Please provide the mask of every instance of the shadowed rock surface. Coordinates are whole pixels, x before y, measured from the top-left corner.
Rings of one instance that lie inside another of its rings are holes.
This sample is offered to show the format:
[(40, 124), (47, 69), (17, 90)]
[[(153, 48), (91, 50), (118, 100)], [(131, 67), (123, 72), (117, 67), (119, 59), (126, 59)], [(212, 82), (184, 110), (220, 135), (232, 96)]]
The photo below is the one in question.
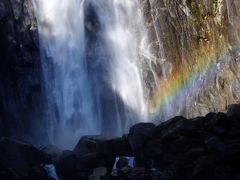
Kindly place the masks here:
[[(109, 139), (99, 136), (85, 136), (81, 138), (73, 151), (68, 150), (61, 152), (58, 148), (50, 146), (43, 148), (46, 151), (41, 151), (29, 144), (17, 140), (6, 138), (1, 139), (0, 144), (0, 177), (15, 177), (9, 179), (21, 179), (38, 176), (42, 179), (49, 179), (43, 168), (44, 164), (53, 163), (56, 167), (57, 173), (60, 179), (92, 179), (96, 178), (111, 179), (160, 179), (167, 180), (224, 179), (238, 179), (240, 175), (239, 169), (240, 155), (240, 132), (239, 105), (231, 105), (227, 114), (221, 113), (210, 113), (203, 117), (199, 117), (192, 119), (188, 119), (178, 116), (156, 126), (149, 123), (142, 123), (134, 125), (130, 130), (129, 134), (125, 135), (121, 138)], [(123, 156), (131, 156), (135, 158), (136, 162), (136, 167), (132, 167), (128, 166), (128, 159)], [(116, 156), (121, 158), (116, 164), (116, 169), (112, 170)], [(58, 156), (53, 152), (57, 152)]]
[(34, 178), (43, 179), (47, 179), (48, 177), (42, 166), (43, 164), (47, 164), (51, 163), (51, 161), (49, 157), (44, 153), (33, 146), (27, 143), (18, 140), (7, 138), (1, 138), (0, 141), (0, 179), (29, 179)]
[(44, 142), (44, 135), (45, 131), (44, 129), (45, 123), (42, 119), (41, 102), (42, 102), (41, 91), (41, 81), (40, 58), (38, 36), (37, 23), (34, 14), (31, 0), (23, 0), (19, 1), (15, 0), (1, 0), (0, 5), (0, 136), (14, 136), (12, 135), (20, 136), (32, 141), (37, 138), (40, 141)]

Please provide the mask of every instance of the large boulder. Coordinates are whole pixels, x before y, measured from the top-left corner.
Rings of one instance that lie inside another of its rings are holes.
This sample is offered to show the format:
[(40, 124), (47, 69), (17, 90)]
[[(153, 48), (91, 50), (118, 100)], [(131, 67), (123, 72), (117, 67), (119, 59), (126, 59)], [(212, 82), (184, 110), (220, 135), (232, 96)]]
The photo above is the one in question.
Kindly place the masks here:
[(180, 116), (177, 116), (167, 121), (162, 123), (155, 128), (153, 133), (153, 137), (156, 137), (161, 138), (161, 137), (170, 135), (175, 134), (187, 134), (191, 136), (191, 133), (195, 131), (197, 129), (196, 124), (194, 121), (192, 121)]
[(240, 104), (233, 104), (228, 106), (227, 116), (236, 116), (240, 117)]
[(115, 157), (124, 156), (132, 156), (132, 152), (128, 139), (129, 138), (125, 135), (124, 135), (120, 138), (115, 138), (108, 141), (108, 145), (110, 149), (110, 153)]
[[(6, 173), (2, 173), (4, 172), (8, 172), (7, 174), (16, 174), (20, 176), (21, 177), (26, 177), (32, 172), (33, 168), (41, 165), (42, 164), (46, 164), (51, 163), (51, 162), (48, 156), (44, 153), (33, 146), (24, 142), (22, 142), (18, 140), (7, 138), (2, 138), (0, 141), (0, 169), (1, 173), (0, 174), (5, 174), (6, 176)], [(8, 170), (11, 169), (10, 171)], [(10, 172), (15, 172), (13, 173)]]
[(128, 137), (130, 146), (133, 152), (135, 153), (143, 148), (147, 140), (151, 137), (153, 130), (155, 127), (156, 126), (152, 123), (140, 123), (131, 127), (129, 133)]
[(106, 166), (106, 164), (103, 157), (100, 156), (96, 153), (91, 153), (81, 154), (81, 155), (73, 151), (64, 151), (57, 162), (56, 166), (58, 174), (61, 178), (72, 179), (87, 179), (88, 176), (91, 175), (93, 169), (98, 167), (101, 166)]
[(111, 139), (109, 140), (101, 136), (83, 136), (75, 147), (73, 151), (80, 156), (85, 155), (91, 153), (93, 153), (104, 159), (105, 165), (109, 168), (111, 168), (114, 162), (115, 157), (120, 156), (125, 156), (132, 155), (131, 149), (128, 140), (127, 136), (123, 135), (123, 136), (124, 137)]
[(108, 143), (107, 139), (101, 136), (96, 136), (92, 135), (94, 136), (83, 136), (79, 141), (77, 145), (75, 146), (74, 151), (75, 152), (79, 154), (97, 153), (105, 153), (108, 148)]
[(64, 150), (59, 149), (57, 146), (53, 145), (49, 145), (42, 147), (41, 150), (42, 151), (48, 155), (52, 160), (54, 162), (56, 162), (61, 155), (63, 151)]

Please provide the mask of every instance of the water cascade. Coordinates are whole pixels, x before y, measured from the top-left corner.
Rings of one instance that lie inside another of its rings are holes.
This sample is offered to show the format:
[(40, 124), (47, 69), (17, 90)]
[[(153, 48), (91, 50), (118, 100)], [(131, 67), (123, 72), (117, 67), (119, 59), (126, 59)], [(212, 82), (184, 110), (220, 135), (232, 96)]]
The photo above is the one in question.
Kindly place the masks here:
[(44, 83), (44, 90), (46, 98), (46, 120), (48, 128), (48, 135), (51, 142), (61, 145), (70, 146), (74, 145), (80, 136), (88, 134), (101, 134), (107, 136), (118, 136), (128, 131), (128, 128), (135, 123), (142, 121), (146, 121), (148, 114), (146, 96), (144, 96), (144, 85), (142, 79), (141, 60), (140, 56), (142, 48), (139, 46), (143, 44), (144, 35), (142, 30), (144, 30), (141, 12), (136, 1), (122, 0), (53, 0), (49, 1), (43, 0), (33, 0), (35, 11), (37, 16), (41, 50), (42, 71)]

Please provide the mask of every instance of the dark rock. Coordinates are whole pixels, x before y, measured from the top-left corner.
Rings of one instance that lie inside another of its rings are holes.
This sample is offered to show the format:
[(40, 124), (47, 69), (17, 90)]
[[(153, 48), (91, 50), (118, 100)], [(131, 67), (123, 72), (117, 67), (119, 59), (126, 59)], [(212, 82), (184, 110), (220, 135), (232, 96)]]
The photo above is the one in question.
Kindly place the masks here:
[(120, 157), (116, 165), (117, 168), (120, 169), (124, 167), (128, 166), (128, 165), (129, 160), (128, 159), (124, 157)]
[(107, 168), (103, 167), (98, 167), (94, 169), (93, 168), (93, 173), (89, 176), (89, 180), (94, 180), (99, 179), (103, 177), (107, 174)]
[(0, 136), (10, 136), (8, 137), (17, 136), (23, 138), (27, 136), (31, 141), (35, 143), (37, 138), (39, 143), (40, 138), (43, 142), (47, 141), (46, 134), (46, 129), (42, 118), (43, 110), (42, 103), (41, 105), (42, 97), (41, 88), (37, 90), (32, 89), (33, 86), (37, 86), (41, 87), (40, 61), (40, 56), (37, 25), (37, 21), (34, 15), (33, 5), (31, 0), (23, 0), (19, 1), (15, 0), (1, 0), (0, 5), (0, 60), (1, 58), (0, 67), (0, 110)]
[(108, 145), (110, 149), (110, 153), (115, 157), (124, 156), (132, 156), (132, 152), (127, 136), (124, 136), (120, 138), (115, 138), (108, 141)]
[(24, 177), (27, 177), (32, 168), (36, 166), (40, 166), (42, 164), (46, 164), (51, 162), (49, 157), (44, 153), (33, 146), (29, 144), (16, 140), (8, 138), (2, 138), (0, 141), (0, 169), (4, 169), (7, 170), (7, 174), (10, 175), (10, 174), (14, 175), (14, 173), (10, 173), (13, 171), (8, 171), (8, 169), (12, 169), (17, 174)]
[(45, 152), (53, 161), (57, 161), (60, 156), (61, 155), (63, 151), (56, 146), (54, 145), (49, 145), (47, 146), (46, 146), (42, 148), (41, 147), (41, 151)]
[(214, 177), (214, 172), (212, 170), (211, 163), (207, 162), (209, 161), (207, 157), (206, 156), (202, 156), (195, 160), (189, 168), (190, 168), (188, 172), (190, 173), (188, 174), (186, 179), (191, 179), (200, 180), (205, 178), (206, 179), (213, 179)]
[(110, 146), (109, 142), (110, 141), (101, 136), (85, 136), (81, 138), (79, 142), (74, 149), (74, 153), (78, 154), (77, 155), (82, 157), (89, 154), (95, 154), (98, 158), (99, 166), (104, 166), (108, 168), (112, 168), (117, 152), (113, 153), (115, 152), (111, 150), (115, 148)]
[[(64, 151), (57, 162), (56, 168), (59, 175), (64, 178), (71, 179), (77, 179), (86, 178), (90, 176), (93, 169), (101, 166), (105, 167), (109, 167), (109, 162), (103, 157), (99, 154), (95, 153), (91, 153), (79, 154), (73, 151)], [(114, 163), (111, 163), (111, 167), (112, 165)]]
[(21, 178), (21, 176), (16, 173), (13, 169), (9, 168), (3, 169), (1, 167), (0, 172), (0, 179), (5, 180), (16, 180)]
[(77, 145), (75, 146), (74, 151), (75, 152), (79, 154), (97, 153), (105, 153), (108, 148), (108, 140), (101, 136), (83, 136), (79, 141)]
[(123, 156), (129, 154), (133, 154), (137, 164), (137, 168), (128, 167), (128, 158), (121, 158), (116, 165), (117, 169), (112, 172), (111, 176), (106, 174), (103, 178), (128, 179), (162, 179), (166, 180), (179, 179), (223, 179), (237, 179), (240, 175), (238, 168), (240, 153), (240, 145), (238, 120), (235, 115), (227, 116), (223, 113), (211, 113), (203, 117), (199, 117), (188, 120), (182, 117), (175, 117), (163, 123), (156, 127), (152, 124), (139, 123), (131, 128), (128, 137), (117, 138), (108, 140), (98, 136), (87, 136), (82, 138), (74, 150), (63, 153), (58, 163), (58, 171), (67, 179), (88, 178), (95, 179), (101, 177), (93, 173), (95, 168), (100, 166), (105, 167), (110, 170), (116, 156)]
[(157, 160), (158, 158), (162, 156), (163, 152), (163, 148), (161, 142), (161, 140), (159, 139), (154, 139), (150, 141), (146, 144), (145, 150), (145, 154), (148, 158)]
[(78, 175), (78, 173), (76, 174), (78, 171), (77, 166), (78, 162), (78, 158), (76, 154), (70, 151), (64, 151), (62, 155), (59, 159), (56, 165), (57, 171), (60, 177), (69, 178), (73, 178)]
[(214, 137), (214, 136), (205, 141), (205, 143), (209, 150), (211, 150), (219, 152), (224, 152), (226, 148), (224, 142), (222, 141), (218, 137)]
[(133, 153), (134, 154), (137, 166), (142, 166), (147, 163), (145, 158), (143, 154), (144, 150), (143, 152), (144, 147), (147, 142), (151, 137), (155, 126), (153, 123), (139, 123), (130, 128), (130, 131), (128, 137), (129, 143)]
[(240, 117), (240, 104), (232, 104), (234, 105), (229, 105), (228, 108), (227, 115), (228, 117), (232, 116), (236, 116)]
[(225, 115), (227, 114), (222, 113), (218, 113), (211, 116), (207, 116), (204, 118), (203, 119), (206, 130), (207, 129), (214, 134), (218, 136), (224, 136), (229, 130), (229, 125), (231, 120)]
[(197, 148), (195, 149), (190, 149), (185, 151), (187, 152), (180, 154), (178, 154), (178, 156), (176, 158), (174, 165), (177, 170), (181, 172), (183, 168), (189, 165), (191, 166), (193, 162), (197, 159), (201, 157), (206, 156), (207, 153), (205, 149), (203, 148)]
[(154, 129), (153, 137), (154, 136), (159, 138), (163, 136), (167, 136), (170, 134), (176, 133), (179, 134), (186, 134), (191, 136), (192, 135), (190, 134), (196, 130), (196, 126), (194, 122), (195, 121), (187, 120), (186, 118), (179, 116), (177, 116), (163, 123), (162, 123)]
[(32, 179), (37, 180), (50, 180), (48, 179), (52, 180), (51, 179), (48, 175), (45, 169), (41, 166), (36, 166), (32, 168), (29, 173), (28, 178), (30, 180)]
[(153, 129), (155, 128), (155, 125), (152, 123), (140, 123), (135, 125), (130, 128), (129, 136), (128, 137), (130, 146), (134, 153), (142, 149), (148, 139), (151, 137)]
[(7, 14), (6, 9), (3, 2), (0, 2), (0, 22), (5, 18)]
[(59, 159), (56, 166), (58, 174), (60, 177), (68, 179), (77, 179), (86, 178), (89, 176), (91, 169), (92, 169), (98, 166), (97, 158), (96, 154), (87, 154), (82, 157), (80, 157), (75, 153), (71, 151), (65, 151)]

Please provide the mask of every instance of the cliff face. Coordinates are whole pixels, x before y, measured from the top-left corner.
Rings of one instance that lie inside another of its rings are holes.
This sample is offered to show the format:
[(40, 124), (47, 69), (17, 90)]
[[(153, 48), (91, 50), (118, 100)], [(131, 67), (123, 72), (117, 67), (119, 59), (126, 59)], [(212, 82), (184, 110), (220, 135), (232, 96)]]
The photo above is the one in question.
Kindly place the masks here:
[[(225, 111), (228, 104), (236, 103), (240, 102), (240, 43), (240, 1), (236, 0), (163, 0), (139, 0), (144, 11), (145, 23), (148, 29), (150, 46), (149, 47), (154, 57), (152, 60), (152, 69), (157, 69), (157, 75), (151, 71), (147, 72), (146, 79), (154, 81), (165, 82), (163, 86), (170, 91), (175, 88), (175, 81), (182, 82), (177, 85), (182, 87), (178, 89), (181, 99), (175, 98), (172, 102), (171, 108), (174, 115), (180, 114), (189, 117), (204, 115), (208, 112), (212, 111)], [(153, 110), (158, 103), (159, 96), (168, 96), (168, 93), (158, 88), (159, 84), (157, 85), (152, 82), (151, 85), (153, 90), (150, 93), (153, 103), (152, 102)], [(187, 89), (187, 92), (182, 92)]]
[(40, 123), (39, 119), (41, 116), (41, 103), (40, 67), (39, 69), (40, 58), (38, 40), (38, 35), (36, 21), (33, 11), (33, 7), (30, 0), (2, 0), (0, 3), (0, 60), (1, 58), (0, 67), (0, 135), (10, 135), (15, 134), (33, 136), (37, 129), (31, 130), (33, 126), (40, 127), (38, 123)]

